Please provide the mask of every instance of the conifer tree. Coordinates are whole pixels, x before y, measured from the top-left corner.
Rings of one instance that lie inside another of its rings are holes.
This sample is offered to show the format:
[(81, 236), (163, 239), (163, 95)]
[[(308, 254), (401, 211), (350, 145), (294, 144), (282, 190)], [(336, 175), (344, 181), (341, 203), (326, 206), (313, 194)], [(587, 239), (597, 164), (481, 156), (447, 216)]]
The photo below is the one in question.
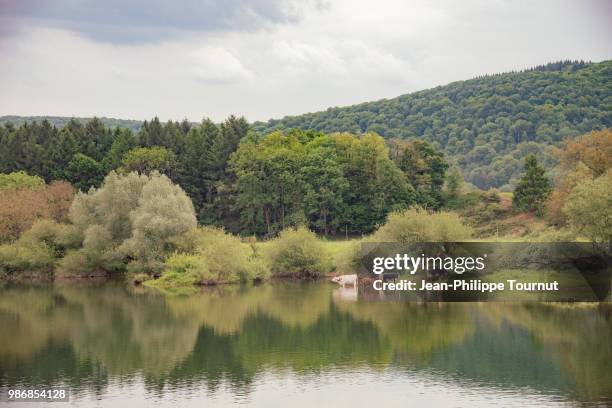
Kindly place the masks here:
[(552, 190), (551, 182), (545, 175), (545, 171), (543, 167), (538, 164), (536, 156), (532, 154), (526, 157), (525, 161), (525, 165), (522, 177), (516, 187), (513, 199), (513, 207), (518, 210), (535, 212), (538, 215), (542, 215), (545, 202)]

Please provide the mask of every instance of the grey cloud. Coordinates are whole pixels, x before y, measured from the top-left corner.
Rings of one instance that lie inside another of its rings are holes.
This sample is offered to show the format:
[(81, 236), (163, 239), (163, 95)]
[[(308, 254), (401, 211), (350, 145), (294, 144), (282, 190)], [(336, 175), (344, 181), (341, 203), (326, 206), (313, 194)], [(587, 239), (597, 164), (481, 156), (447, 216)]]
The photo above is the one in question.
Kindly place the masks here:
[(70, 30), (95, 41), (124, 44), (133, 44), (155, 42), (175, 37), (185, 31), (209, 32), (214, 31), (250, 31), (260, 29), (274, 24), (295, 23), (301, 19), (305, 8), (321, 10), (328, 7), (324, 0), (188, 0), (179, 1), (157, 0), (138, 0), (134, 1), (116, 0), (58, 0), (54, 1), (40, 0), (0, 0), (0, 24), (5, 28), (1, 30), (5, 36), (12, 29), (23, 29), (33, 25), (42, 25)]

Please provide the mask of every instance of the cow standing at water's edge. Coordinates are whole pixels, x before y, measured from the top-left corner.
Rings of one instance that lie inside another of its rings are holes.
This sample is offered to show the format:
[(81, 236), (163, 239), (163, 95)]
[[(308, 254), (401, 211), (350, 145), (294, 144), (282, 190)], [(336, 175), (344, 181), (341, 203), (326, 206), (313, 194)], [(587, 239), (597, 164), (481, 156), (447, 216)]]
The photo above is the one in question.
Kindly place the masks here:
[(341, 286), (351, 285), (356, 287), (358, 282), (357, 275), (358, 274), (352, 274), (348, 275), (343, 275), (337, 276), (331, 279), (333, 283), (337, 283)]

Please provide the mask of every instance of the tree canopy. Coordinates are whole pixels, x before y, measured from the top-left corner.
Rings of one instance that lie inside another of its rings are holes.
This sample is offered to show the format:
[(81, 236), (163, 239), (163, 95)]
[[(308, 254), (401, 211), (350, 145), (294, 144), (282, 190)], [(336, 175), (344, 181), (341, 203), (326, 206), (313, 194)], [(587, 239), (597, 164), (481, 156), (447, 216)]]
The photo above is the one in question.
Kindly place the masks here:
[(480, 188), (500, 187), (508, 191), (512, 190), (512, 185), (520, 176), (522, 161), (528, 154), (537, 154), (542, 164), (548, 169), (556, 164), (552, 147), (565, 139), (596, 130), (612, 127), (612, 114), (609, 109), (612, 92), (612, 61), (593, 63), (565, 61), (541, 66), (525, 71), (483, 76), (397, 97), (345, 107), (331, 107), (324, 111), (254, 123), (254, 129), (261, 132), (296, 128), (324, 132), (350, 132), (354, 133), (375, 132), (387, 139), (420, 139), (430, 142), (460, 167), (466, 179)]

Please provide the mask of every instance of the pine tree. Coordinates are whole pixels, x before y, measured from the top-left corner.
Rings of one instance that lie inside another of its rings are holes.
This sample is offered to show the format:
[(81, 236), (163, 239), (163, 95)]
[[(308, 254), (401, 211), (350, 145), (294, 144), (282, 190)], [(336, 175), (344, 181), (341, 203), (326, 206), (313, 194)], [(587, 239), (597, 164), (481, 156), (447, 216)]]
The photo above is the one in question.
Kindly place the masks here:
[(538, 164), (536, 157), (533, 154), (526, 157), (523, 175), (516, 187), (514, 192), (513, 203), (513, 207), (518, 210), (525, 211), (533, 211), (538, 215), (542, 215), (545, 202), (552, 190), (552, 186), (550, 180), (546, 177), (544, 168)]

